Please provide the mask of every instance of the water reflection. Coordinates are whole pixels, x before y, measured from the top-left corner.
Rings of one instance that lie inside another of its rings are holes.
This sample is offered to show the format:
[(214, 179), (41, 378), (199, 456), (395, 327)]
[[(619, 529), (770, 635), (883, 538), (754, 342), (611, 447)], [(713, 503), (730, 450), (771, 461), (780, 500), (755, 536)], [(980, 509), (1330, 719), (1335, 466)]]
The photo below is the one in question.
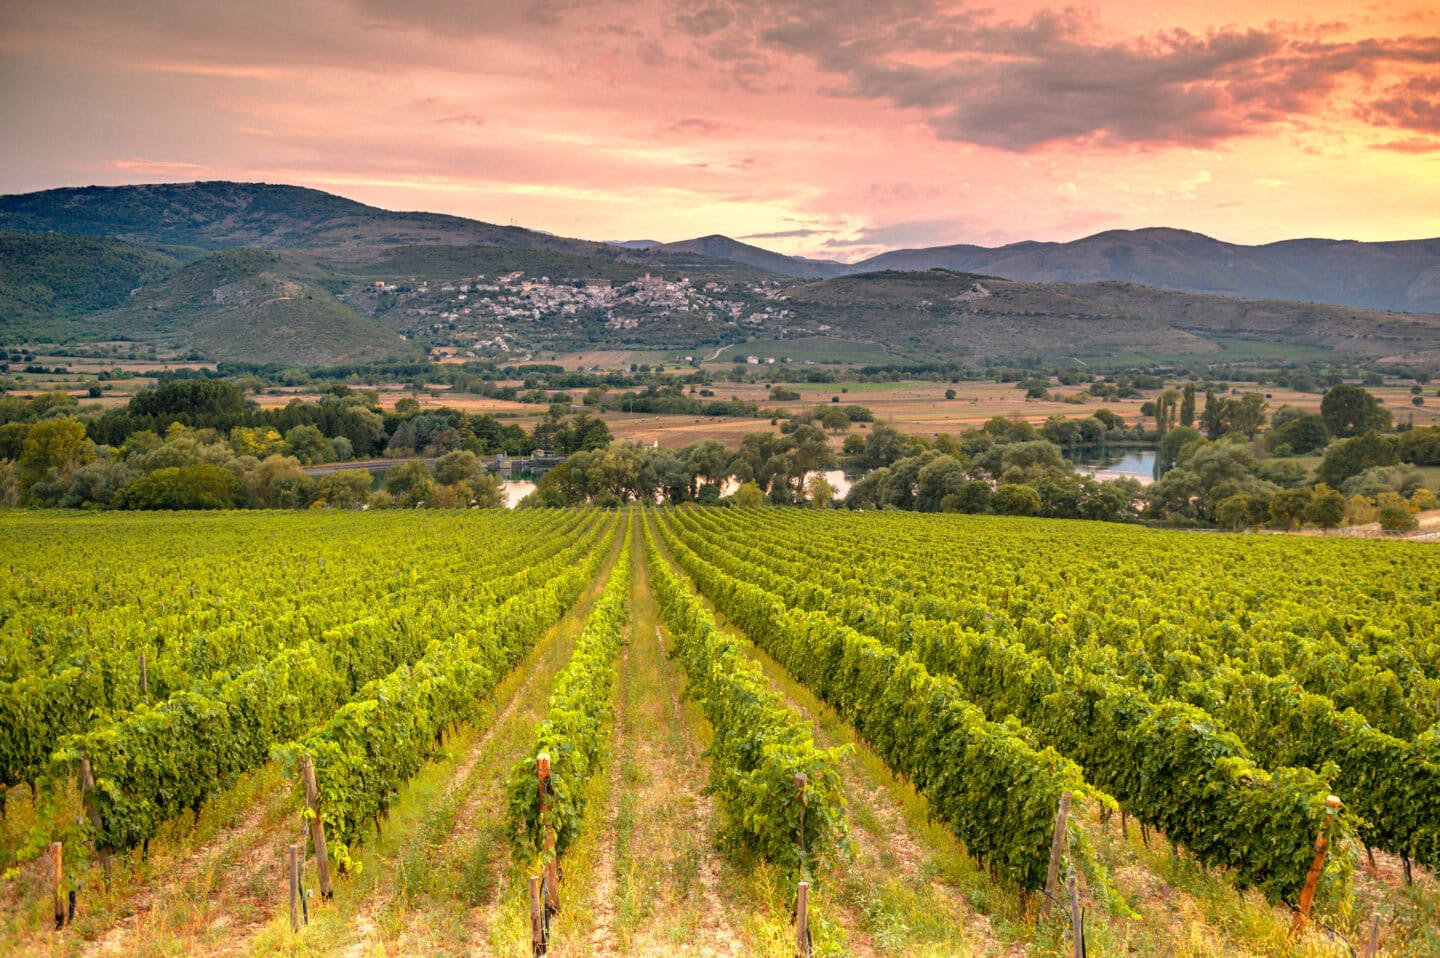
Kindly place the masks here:
[(501, 483), (505, 500), (505, 508), (515, 508), (519, 501), (529, 494), (535, 491), (537, 487), (533, 482), (526, 480), (506, 480)]
[(1101, 480), (1124, 478), (1136, 479), (1145, 484), (1155, 481), (1154, 471), (1159, 453), (1152, 449), (1097, 450), (1073, 451), (1069, 456), (1077, 471), (1090, 474)]

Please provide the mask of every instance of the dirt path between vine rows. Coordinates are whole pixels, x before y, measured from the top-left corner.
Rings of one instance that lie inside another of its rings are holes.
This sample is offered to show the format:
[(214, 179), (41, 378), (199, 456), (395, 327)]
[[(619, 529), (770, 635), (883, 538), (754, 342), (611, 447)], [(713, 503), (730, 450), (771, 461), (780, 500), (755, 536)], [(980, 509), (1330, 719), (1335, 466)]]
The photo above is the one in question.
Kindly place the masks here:
[(470, 909), (483, 914), (499, 896), (508, 859), (506, 780), (511, 767), (529, 752), (536, 724), (543, 718), (556, 679), (569, 660), (575, 643), (612, 574), (623, 536), (620, 529), (604, 567), (561, 621), (551, 628), (497, 689), (490, 717), (477, 723), (480, 729), (448, 767), (435, 770), (432, 781), (417, 775), (415, 813), (397, 827), (395, 842), (381, 850), (376, 865), (386, 876), (353, 909), (341, 946), (343, 955), (464, 953), (469, 932), (464, 918)]
[[(928, 804), (908, 786), (901, 783), (863, 743), (850, 725), (789, 675), (783, 667), (755, 645), (706, 598), (700, 596), (722, 630), (739, 639), (751, 659), (759, 666), (786, 705), (811, 724), (816, 744), (821, 747), (849, 746), (850, 752), (841, 760), (840, 769), (856, 853), (853, 862), (828, 869), (829, 903), (845, 934), (847, 953), (862, 956), (905, 952), (919, 943), (955, 955), (1026, 955), (1026, 944), (1008, 940), (996, 930), (992, 917), (972, 907), (966, 896), (976, 888), (989, 892), (993, 884), (949, 831), (928, 819)], [(997, 901), (1010, 896), (989, 894), (986, 898)], [(1020, 916), (1006, 915), (1007, 923)]]
[(738, 907), (721, 883), (722, 862), (714, 841), (719, 818), (713, 799), (703, 793), (710, 770), (702, 751), (709, 734), (693, 705), (681, 701), (683, 679), (665, 652), (644, 556), (641, 516), (635, 514), (629, 641), (620, 654), (616, 694), (616, 718), (603, 790), (604, 802), (594, 819), (595, 837), (574, 920), (562, 913), (552, 954), (559, 956), (665, 956), (681, 951), (696, 956), (728, 956), (754, 953), (736, 922)]

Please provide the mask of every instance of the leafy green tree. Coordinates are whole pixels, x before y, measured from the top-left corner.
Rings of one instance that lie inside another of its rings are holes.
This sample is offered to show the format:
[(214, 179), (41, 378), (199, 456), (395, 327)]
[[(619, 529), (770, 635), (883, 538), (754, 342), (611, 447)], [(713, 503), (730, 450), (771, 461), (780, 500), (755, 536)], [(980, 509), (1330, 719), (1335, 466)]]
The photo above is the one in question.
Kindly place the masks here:
[(1157, 478), (1161, 478), (1178, 464), (1182, 451), (1192, 443), (1200, 441), (1204, 438), (1198, 430), (1183, 425), (1171, 430), (1161, 439), (1157, 453)]
[(1383, 531), (1390, 532), (1412, 531), (1418, 527), (1418, 520), (1411, 512), (1406, 501), (1395, 493), (1385, 493), (1376, 502), (1380, 527)]
[(823, 474), (815, 473), (806, 482), (806, 492), (809, 498), (810, 505), (814, 508), (820, 510), (828, 509), (834, 498), (835, 492), (834, 488)]
[(1181, 458), (1181, 465), (1197, 475), (1207, 491), (1225, 482), (1242, 483), (1254, 474), (1256, 464), (1252, 452), (1246, 444), (1236, 441), (1220, 441), (1198, 445)]
[(1322, 449), (1329, 443), (1330, 433), (1323, 417), (1301, 413), (1297, 416), (1290, 416), (1271, 428), (1264, 438), (1265, 447), (1275, 456), (1304, 456)]
[(866, 469), (875, 469), (889, 465), (908, 454), (909, 444), (907, 437), (892, 427), (882, 424), (874, 427), (866, 438), (864, 451), (860, 464)]
[(30, 430), (30, 424), (22, 422), (10, 422), (0, 426), (0, 460), (15, 461), (19, 459), (23, 451), (24, 441)]
[(1101, 482), (1086, 481), (1079, 505), (1079, 517), (1090, 520), (1119, 522), (1135, 520), (1137, 513), (1137, 504), (1141, 501), (1143, 487), (1139, 481), (1132, 478), (1120, 478)]
[(315, 479), (304, 472), (298, 460), (291, 456), (270, 455), (243, 476), (250, 497), (250, 504), (260, 508), (274, 508), (285, 509), (306, 508), (319, 497), (319, 489)]
[(1257, 473), (1260, 479), (1282, 488), (1295, 488), (1307, 484), (1310, 479), (1310, 472), (1303, 464), (1290, 460), (1278, 459), (1260, 462), (1257, 467)]
[(130, 483), (116, 495), (116, 506), (123, 509), (144, 510), (231, 509), (246, 495), (244, 485), (234, 473), (222, 466), (201, 462), (183, 466), (159, 469)]
[(1124, 419), (1107, 408), (1102, 407), (1098, 409), (1092, 414), (1094, 418), (1103, 423), (1107, 431), (1120, 431), (1125, 429)]
[(845, 507), (851, 509), (879, 509), (884, 505), (885, 488), (889, 481), (890, 467), (882, 467), (868, 473), (853, 483), (844, 500)]
[(226, 432), (243, 422), (251, 407), (242, 390), (226, 380), (212, 379), (176, 380), (136, 395), (128, 404), (128, 412), (134, 417), (147, 421), (148, 427), (160, 432), (173, 422), (180, 422), (191, 428), (213, 428)]
[(1265, 422), (1265, 415), (1268, 404), (1263, 394), (1252, 392), (1242, 394), (1239, 400), (1230, 402), (1228, 406), (1227, 426), (1243, 435), (1248, 439), (1253, 439)]
[(1194, 426), (1196, 415), (1196, 388), (1194, 383), (1188, 383), (1184, 386), (1179, 415), (1179, 426), (1190, 428)]
[(104, 458), (88, 463), (77, 468), (71, 476), (64, 496), (57, 504), (66, 508), (92, 508), (96, 506), (107, 507), (113, 506), (118, 492), (137, 477), (124, 463), (112, 458)]
[(307, 424), (295, 426), (285, 433), (285, 445), (291, 455), (304, 465), (312, 465), (329, 461), (333, 449), (329, 441), (317, 426)]
[(1145, 490), (1148, 513), (1162, 519), (1194, 519), (1197, 514), (1197, 503), (1205, 491), (1199, 477), (1193, 472), (1182, 466), (1177, 466)]
[(347, 509), (358, 508), (367, 502), (373, 482), (373, 475), (366, 469), (354, 469), (352, 470), (340, 470), (320, 478), (318, 485), (320, 496), (324, 503), (333, 507)]
[(1083, 428), (1080, 420), (1072, 420), (1057, 414), (1048, 417), (1042, 429), (1045, 439), (1061, 447), (1069, 447), (1078, 443), (1083, 437)]
[(837, 435), (850, 429), (851, 425), (850, 417), (842, 410), (834, 406), (825, 410), (820, 419), (822, 425), (828, 430)]
[(1041, 498), (1039, 492), (1031, 486), (1015, 483), (1005, 483), (996, 488), (992, 501), (992, 506), (995, 512), (1002, 515), (1021, 516), (1033, 516), (1041, 509)]
[(229, 436), (229, 444), (236, 455), (245, 455), (261, 458), (276, 453), (283, 454), (289, 450), (283, 436), (274, 427), (236, 427), (231, 430)]
[(1388, 429), (1391, 423), (1391, 415), (1372, 394), (1363, 388), (1346, 384), (1341, 384), (1333, 387), (1325, 393), (1321, 403), (1321, 414), (1331, 434), (1339, 438), (1355, 437), (1370, 432), (1378, 432)]
[(1206, 437), (1213, 441), (1219, 438), (1225, 432), (1228, 415), (1229, 400), (1216, 394), (1213, 389), (1207, 389), (1205, 395), (1205, 402), (1200, 418), (1201, 427)]
[(434, 502), (438, 493), (438, 488), (430, 469), (423, 461), (415, 460), (398, 465), (389, 470), (385, 479), (385, 490), (394, 500), (396, 507), (407, 508)]
[(604, 421), (587, 413), (581, 412), (554, 433), (553, 441), (543, 445), (546, 449), (553, 448), (558, 454), (565, 455), (579, 451), (587, 451), (607, 448), (612, 443), (612, 434)]
[(686, 458), (675, 451), (657, 448), (648, 450), (643, 460), (640, 483), (641, 489), (654, 490), (671, 503), (681, 503), (693, 498), (691, 492), (693, 481)]
[(24, 438), (18, 464), (19, 479), (22, 493), (39, 481), (55, 476), (67, 478), (76, 467), (95, 458), (95, 451), (82, 424), (72, 419), (56, 418), (35, 423)]
[(1175, 427), (1178, 414), (1178, 408), (1181, 398), (1180, 394), (1171, 389), (1163, 392), (1153, 403), (1153, 410), (1156, 426), (1156, 434), (1162, 436), (1171, 429)]
[(699, 498), (701, 480), (707, 485), (718, 488), (730, 471), (731, 452), (718, 440), (708, 439), (689, 447), (684, 456), (687, 468), (692, 477), (691, 484), (691, 498)]
[(1269, 509), (1271, 521), (1287, 529), (1294, 529), (1303, 522), (1312, 505), (1312, 494), (1307, 488), (1280, 490), (1271, 499)]
[(1277, 430), (1292, 421), (1303, 418), (1310, 414), (1300, 407), (1284, 404), (1277, 409), (1272, 415), (1270, 425), (1272, 431)]
[(919, 491), (919, 477), (921, 470), (935, 457), (930, 457), (911, 456), (898, 460), (889, 467), (889, 475), (885, 484), (882, 504), (904, 510), (916, 509), (917, 498)]
[(941, 503), (941, 511), (952, 513), (979, 514), (989, 511), (993, 490), (988, 482), (973, 479), (962, 483), (956, 491), (945, 496)]
[[(1417, 465), (1440, 465), (1440, 426), (1427, 426), (1412, 429), (1402, 434), (1398, 439), (1397, 454), (1401, 461)], [(1, 432), (8, 427), (0, 427)]]
[(767, 500), (764, 491), (752, 480), (743, 483), (737, 488), (731, 499), (732, 503), (738, 508), (758, 508), (766, 504)]
[(1250, 512), (1248, 496), (1241, 494), (1237, 494), (1228, 497), (1217, 503), (1214, 510), (1216, 524), (1223, 529), (1238, 530), (1250, 526)]
[(1013, 442), (991, 447), (986, 453), (976, 457), (974, 465), (998, 480), (1014, 481), (1015, 477), (1025, 481), (1037, 479), (1052, 470), (1066, 471), (1067, 467), (1061, 449), (1050, 441), (1038, 440)]
[(1310, 504), (1305, 517), (1310, 523), (1322, 529), (1336, 528), (1344, 523), (1346, 508), (1346, 500), (1343, 494), (1322, 483), (1314, 488)]
[(917, 475), (917, 491), (916, 506), (920, 511), (935, 512), (942, 511), (945, 498), (959, 492), (969, 480), (964, 463), (952, 456), (942, 454), (921, 467)]
[(1317, 472), (1319, 479), (1333, 487), (1338, 487), (1347, 479), (1373, 467), (1394, 465), (1398, 460), (1398, 445), (1395, 439), (1371, 431), (1337, 442), (1328, 447)]
[(1409, 497), (1417, 489), (1424, 485), (1424, 476), (1418, 469), (1398, 466), (1377, 466), (1368, 468), (1363, 472), (1348, 478), (1341, 484), (1340, 491), (1347, 496), (1361, 495), (1373, 498), (1387, 492), (1396, 492), (1405, 497)]
[(449, 485), (457, 483), (467, 483), (483, 474), (484, 470), (479, 458), (474, 452), (467, 450), (454, 450), (439, 458), (436, 463), (434, 471), (434, 479), (442, 485)]

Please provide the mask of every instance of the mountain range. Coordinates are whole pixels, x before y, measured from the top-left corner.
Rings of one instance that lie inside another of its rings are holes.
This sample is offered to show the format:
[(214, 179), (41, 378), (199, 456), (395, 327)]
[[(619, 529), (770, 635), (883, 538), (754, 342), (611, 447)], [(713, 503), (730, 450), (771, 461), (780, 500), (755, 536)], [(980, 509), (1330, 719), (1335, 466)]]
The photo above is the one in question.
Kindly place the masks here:
[(888, 251), (853, 264), (782, 255), (718, 235), (674, 243), (646, 245), (651, 250), (693, 252), (799, 278), (823, 278), (889, 270), (911, 271), (937, 269), (992, 275), (1018, 281), (1068, 283), (1118, 281), (1174, 290), (1257, 299), (1276, 299), (1414, 312), (1440, 312), (1440, 238), (1376, 243), (1320, 239), (1297, 239), (1256, 246), (1226, 243), (1199, 233), (1167, 228), (1108, 231), (1065, 243), (1028, 241), (992, 248), (969, 244)]
[[(434, 345), (457, 344), (478, 355), (608, 347), (687, 348), (749, 341), (837, 340), (898, 360), (1138, 353), (1172, 356), (1215, 355), (1237, 340), (1409, 362), (1433, 362), (1440, 336), (1440, 239), (1374, 243), (1310, 239), (1243, 247), (1177, 229), (1110, 231), (1067, 243), (1024, 242), (996, 248), (965, 245), (891, 251), (854, 264), (788, 256), (715, 234), (681, 242), (594, 242), (441, 214), (389, 211), (302, 187), (213, 182), (63, 189), (0, 197), (0, 341), (87, 342), (128, 338), (221, 359), (299, 363), (415, 358)], [(495, 287), (495, 276), (519, 273), (547, 284), (606, 284), (629, 292), (592, 297)], [(684, 287), (652, 294), (648, 273)], [(487, 291), (468, 301), (459, 286)]]

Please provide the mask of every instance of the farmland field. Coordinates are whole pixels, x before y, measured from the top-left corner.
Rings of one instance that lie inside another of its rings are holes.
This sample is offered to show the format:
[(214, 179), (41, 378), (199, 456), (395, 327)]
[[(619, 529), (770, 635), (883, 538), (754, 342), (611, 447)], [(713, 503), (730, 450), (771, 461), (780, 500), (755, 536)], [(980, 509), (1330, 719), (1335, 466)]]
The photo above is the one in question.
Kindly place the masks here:
[[(815, 955), (1072, 955), (1069, 879), (1092, 955), (1362, 955), (1376, 915), (1384, 955), (1440, 956), (1440, 556), (1436, 544), (1166, 532), (1089, 522), (916, 514), (637, 507), (625, 509), (163, 514), (0, 513), (0, 954), (531, 955), (531, 878), (559, 896), (546, 941), (553, 955), (796, 955), (796, 883), (805, 881)], [(302, 897), (293, 931), (288, 856), (295, 845)], [(73, 918), (56, 930), (56, 893), (76, 893)], [(549, 788), (542, 788), (537, 754), (549, 757)]]

